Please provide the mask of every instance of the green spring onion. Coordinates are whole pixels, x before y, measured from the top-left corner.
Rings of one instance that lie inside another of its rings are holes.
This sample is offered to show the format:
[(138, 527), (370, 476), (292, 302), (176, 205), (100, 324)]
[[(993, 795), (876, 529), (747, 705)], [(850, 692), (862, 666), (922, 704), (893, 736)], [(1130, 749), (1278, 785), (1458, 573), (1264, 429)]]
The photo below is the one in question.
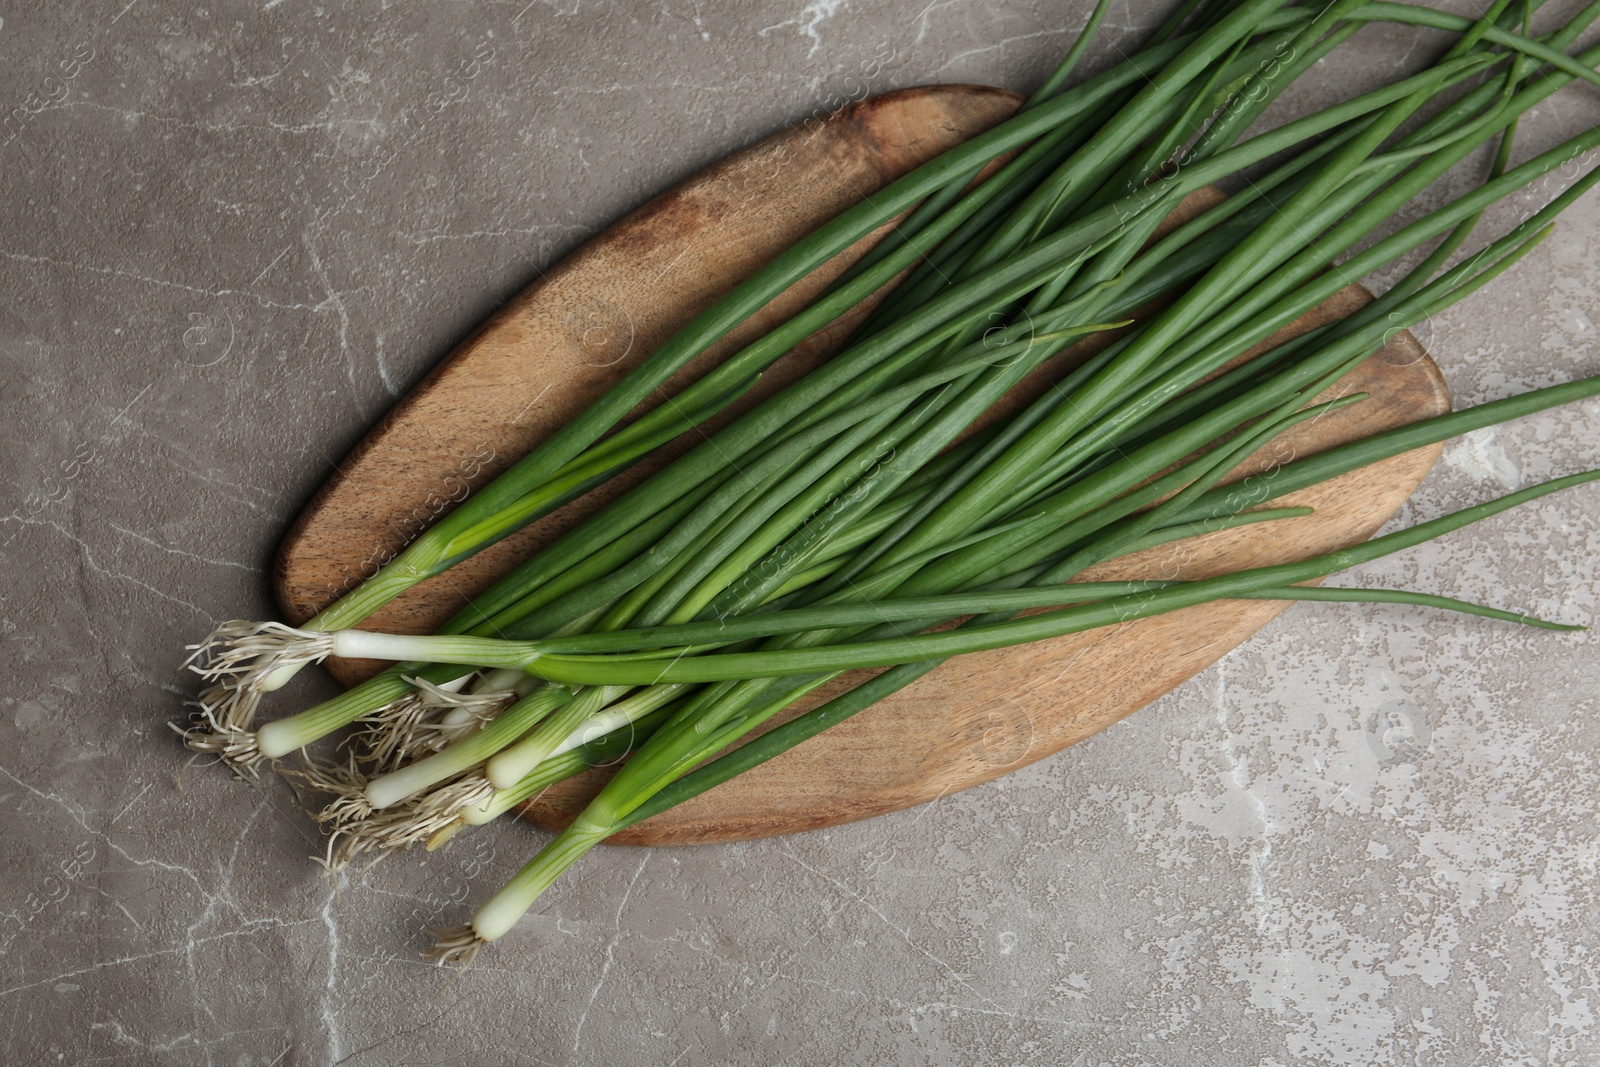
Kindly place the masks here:
[[(1561, 631), (1571, 626), (1429, 593), (1303, 586), (1600, 474), (1578, 473), (1320, 557), (1193, 581), (1081, 582), (1092, 564), (1220, 529), (1296, 521), (1305, 508), (1263, 506), (1286, 493), (1492, 422), (1600, 394), (1594, 377), (1401, 427), (1223, 485), (1244, 458), (1291, 427), (1363, 397), (1318, 398), (1399, 330), (1470, 296), (1535, 249), (1559, 214), (1600, 180), (1598, 169), (1452, 267), (1486, 209), (1600, 146), (1600, 130), (1584, 132), (1513, 166), (1512, 141), (1520, 119), (1567, 83), (1596, 82), (1600, 49), (1568, 54), (1600, 2), (1542, 36), (1505, 0), (1473, 20), (1400, 3), (1340, 0), (1313, 11), (1278, 0), (1183, 5), (1143, 50), (1095, 78), (1067, 87), (1107, 3), (1043, 87), (1013, 118), (928, 163), (813, 232), (695, 319), (566, 426), (420, 536), (400, 556), (303, 627), (229, 622), (195, 648), (189, 664), (209, 683), (188, 742), (246, 771), (361, 720), (371, 736), (363, 755), (300, 775), (336, 797), (320, 817), (340, 842), (331, 862), (447, 838), (513, 809), (546, 786), (600, 762), (628, 758), (581, 815), (434, 953), (464, 959), (507, 931), (549, 884), (597, 842), (785, 751), (957, 656), (1075, 633), (1225, 599), (1402, 602)], [(903, 273), (905, 277), (831, 360), (737, 418), (515, 569), (435, 635), (375, 634), (353, 628), (385, 602), (572, 499), (736, 401), (785, 351)], [(1444, 32), (1452, 43), (1426, 70), (1246, 137), (1289, 85), (1370, 21)], [(908, 217), (809, 306), (626, 427), (619, 422), (672, 374), (809, 271), (903, 212)], [(258, 703), (304, 665), (330, 655), (396, 660), (398, 665), (336, 699), (253, 729)], [(1280, 333), (1355, 278), (1416, 252), (1422, 262), (1370, 304), (1287, 341)], [(972, 434), (973, 425), (1080, 338), (1114, 330), (1104, 347), (1062, 370), (1038, 399)], [(1484, 181), (1388, 232), (1446, 172), (1492, 142), (1495, 158)], [(888, 669), (811, 711), (747, 740), (775, 716), (845, 670)], [(1243, 183), (1235, 195), (1158, 238), (1161, 221), (1183, 196), (1216, 182)], [(974, 176), (1005, 153), (1016, 154), (979, 185)]]

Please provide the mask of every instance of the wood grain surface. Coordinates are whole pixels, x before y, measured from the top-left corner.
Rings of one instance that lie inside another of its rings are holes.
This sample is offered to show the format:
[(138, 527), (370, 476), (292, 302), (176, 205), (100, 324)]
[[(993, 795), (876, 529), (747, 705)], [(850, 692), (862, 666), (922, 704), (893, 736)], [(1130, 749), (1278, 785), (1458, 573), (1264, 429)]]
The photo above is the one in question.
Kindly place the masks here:
[[(1018, 104), (1014, 93), (956, 85), (893, 92), (801, 124), (728, 158), (637, 210), (568, 257), (469, 336), (367, 435), (301, 514), (280, 548), (275, 585), (283, 615), (303, 622), (391, 555), (471, 488), (483, 484), (593, 399), (682, 324), (801, 235), (925, 159), (1004, 119)], [(782, 834), (865, 818), (946, 796), (1034, 762), (1103, 729), (1200, 671), (1287, 608), (1283, 603), (1230, 601), (1032, 645), (962, 657), (804, 745), (612, 839), (624, 844), (689, 844)], [(1201, 576), (1312, 555), (1368, 538), (1398, 509), (1438, 458), (1438, 447), (1419, 450), (1279, 500), (1317, 508), (1313, 516), (1205, 536), (1104, 565), (1084, 576)], [(1368, 392), (1371, 398), (1298, 427), (1242, 466), (1236, 477), (1449, 409), (1449, 395), (1437, 367), (1409, 334), (1401, 334), (1339, 384), (1336, 393)], [(692, 444), (686, 437), (580, 501), (400, 597), (367, 621), (371, 629), (421, 633), (435, 628), (503, 573)], [(874, 234), (790, 290), (734, 335), (666, 384), (668, 395), (740, 344), (789, 316), (872, 244)], [(833, 352), (856, 320), (853, 313), (787, 355), (721, 424)], [(552, 787), (523, 807), (522, 816), (547, 828), (565, 825), (610, 774), (598, 768)], [(1286, 332), (1300, 332), (1371, 298), (1353, 285)], [(825, 700), (872, 673), (854, 672), (812, 695), (771, 726)], [(1019, 397), (1041, 389), (1081, 352), (1058, 357), (1024, 383)], [(329, 669), (348, 685), (371, 674), (380, 663), (330, 660)], [(1179, 209), (1186, 216), (1216, 197), (1202, 192)]]

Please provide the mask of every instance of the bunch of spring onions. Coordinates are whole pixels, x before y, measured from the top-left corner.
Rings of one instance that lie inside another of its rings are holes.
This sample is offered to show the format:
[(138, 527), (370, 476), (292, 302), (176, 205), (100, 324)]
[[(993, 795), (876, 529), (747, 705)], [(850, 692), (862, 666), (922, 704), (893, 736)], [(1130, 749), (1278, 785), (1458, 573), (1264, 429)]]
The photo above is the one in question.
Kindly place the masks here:
[[(1568, 54), (1600, 11), (1600, 0), (1555, 27), (1537, 28), (1537, 0), (1498, 0), (1476, 21), (1403, 3), (1339, 0), (1320, 8), (1273, 0), (1189, 0), (1131, 59), (1069, 86), (1109, 2), (1101, 0), (1083, 34), (1041, 90), (1010, 120), (929, 162), (801, 240), (686, 326), (581, 415), (417, 538), (393, 561), (298, 630), (275, 623), (227, 622), (196, 648), (189, 665), (208, 681), (186, 739), (246, 774), (354, 723), (343, 762), (309, 759), (285, 772), (327, 794), (328, 865), (448, 837), (510, 811), (544, 787), (596, 764), (628, 757), (591, 805), (433, 954), (463, 960), (508, 931), (550, 883), (593, 845), (809, 738), (959, 655), (1068, 634), (1226, 598), (1411, 602), (1559, 629), (1558, 624), (1427, 594), (1303, 585), (1600, 474), (1579, 473), (1324, 556), (1196, 581), (1074, 582), (1097, 562), (1232, 526), (1290, 521), (1308, 509), (1270, 506), (1271, 499), (1475, 428), (1600, 393), (1597, 376), (1393, 429), (1268, 471), (1245, 493), (1223, 481), (1249, 455), (1293, 426), (1362, 397), (1319, 398), (1398, 331), (1462, 300), (1527, 254), (1600, 175), (1593, 169), (1516, 226), (1457, 257), (1486, 207), (1600, 148), (1598, 129), (1512, 165), (1517, 119), (1570, 82), (1599, 83), (1600, 49)], [(903, 275), (832, 360), (751, 409), (522, 564), (434, 636), (375, 634), (353, 627), (403, 591), (560, 507), (738, 399), (786, 350)], [(1288, 84), (1374, 20), (1427, 28), (1444, 44), (1428, 69), (1296, 120), (1245, 136)], [(808, 272), (903, 212), (906, 218), (811, 305), (634, 422), (620, 421), (667, 378)], [(330, 655), (395, 661), (397, 665), (325, 704), (256, 726), (257, 705), (304, 665)], [(1419, 262), (1373, 303), (1286, 341), (1282, 331), (1353, 280), (1426, 248)], [(1034, 402), (971, 431), (1028, 374), (1093, 333), (1104, 343)], [(711, 759), (844, 670), (889, 668), (828, 702)], [(1422, 213), (1418, 196), (1485, 146), (1494, 156), (1478, 186)], [(1168, 232), (1158, 227), (1186, 194), (1233, 178), (1237, 192)], [(982, 183), (973, 179), (997, 157), (1008, 160)]]

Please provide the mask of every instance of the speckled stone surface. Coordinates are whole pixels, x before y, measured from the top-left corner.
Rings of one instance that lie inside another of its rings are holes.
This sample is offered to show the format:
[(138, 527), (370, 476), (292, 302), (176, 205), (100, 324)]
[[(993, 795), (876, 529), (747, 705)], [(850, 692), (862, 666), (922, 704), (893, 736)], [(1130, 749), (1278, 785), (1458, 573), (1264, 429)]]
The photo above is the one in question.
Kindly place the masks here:
[[(124, 1), (8, 7), (0, 25), (0, 293), (0, 643), (10, 675), (0, 703), (0, 1062), (8, 1064), (970, 1064), (1532, 1064), (1600, 1062), (1597, 643), (1393, 607), (1298, 606), (1212, 669), (1100, 737), (992, 785), (863, 825), (720, 848), (597, 851), (513, 934), (461, 976), (424, 965), (422, 928), (456, 922), (540, 845), (540, 833), (512, 824), (330, 884), (306, 858), (318, 845), (287, 790), (191, 766), (167, 727), (192, 685), (175, 671), (183, 646), (219, 619), (269, 611), (265, 577), (277, 538), (338, 457), (454, 341), (561, 255), (642, 199), (759, 135), (866, 92), (939, 80), (1035, 86), (1087, 7), (1019, 2), (820, 2), (207, 4)], [(1600, 201), (1591, 194), (1517, 271), (1421, 330), (1463, 402), (1600, 371)], [(1600, 578), (1600, 491), (1575, 491), (1359, 574), (1593, 623)], [(1402, 518), (1424, 517), (1597, 460), (1600, 405), (1592, 402), (1458, 440)], [(1354, 44), (1362, 62), (1313, 72), (1284, 105), (1303, 111), (1427, 53), (1412, 33), (1373, 28)], [(1600, 120), (1595, 94), (1565, 91), (1523, 125), (1528, 150)], [(1115, 6), (1101, 58), (1157, 21), (1153, 4)], [(1503, 227), (1537, 201), (1527, 194), (1489, 213)], [(305, 679), (284, 703), (330, 694), (326, 678)]]

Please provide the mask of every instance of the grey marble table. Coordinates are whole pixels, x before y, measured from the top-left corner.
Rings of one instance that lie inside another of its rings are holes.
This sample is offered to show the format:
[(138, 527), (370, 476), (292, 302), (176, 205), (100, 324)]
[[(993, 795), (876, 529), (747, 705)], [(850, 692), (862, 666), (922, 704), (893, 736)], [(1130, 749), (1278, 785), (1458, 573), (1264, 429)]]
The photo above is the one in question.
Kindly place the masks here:
[[(189, 766), (167, 725), (192, 687), (176, 670), (182, 647), (219, 619), (271, 611), (265, 581), (278, 537), (337, 457), (459, 337), (544, 268), (640, 200), (764, 133), (863, 92), (942, 80), (1033, 87), (1087, 15), (1078, 3), (978, 2), (356, 3), (34, 3), (0, 9), (0, 163), (5, 195), (0, 230), (0, 647), (12, 676), (0, 701), (0, 1062), (7, 1064), (968, 1064), (1594, 1063), (1600, 1060), (1600, 914), (1596, 904), (1600, 659), (1593, 636), (1556, 636), (1400, 608), (1300, 605), (1217, 665), (1101, 737), (991, 785), (868, 823), (747, 845), (596, 852), (519, 929), (460, 977), (422, 963), (423, 928), (458, 921), (543, 840), (515, 824), (331, 883), (306, 859), (318, 844), (287, 790)], [(1600, 201), (1589, 195), (1528, 262), (1422, 331), (1463, 403), (1600, 370)], [(1420, 586), (1592, 623), (1600, 574), (1600, 492), (1580, 490), (1360, 572), (1366, 583)], [(1457, 440), (1401, 518), (1417, 519), (1597, 461), (1600, 405), (1591, 402)], [(1313, 72), (1284, 105), (1300, 111), (1425, 56), (1414, 34), (1372, 28), (1356, 40), (1362, 64)], [(1569, 90), (1538, 109), (1523, 132), (1528, 151), (1600, 119), (1596, 94)], [(1116, 5), (1100, 57), (1157, 21), (1154, 4)], [(334, 691), (318, 677), (295, 683), (295, 700)], [(1491, 211), (1490, 225), (1513, 222), (1527, 196)]]

